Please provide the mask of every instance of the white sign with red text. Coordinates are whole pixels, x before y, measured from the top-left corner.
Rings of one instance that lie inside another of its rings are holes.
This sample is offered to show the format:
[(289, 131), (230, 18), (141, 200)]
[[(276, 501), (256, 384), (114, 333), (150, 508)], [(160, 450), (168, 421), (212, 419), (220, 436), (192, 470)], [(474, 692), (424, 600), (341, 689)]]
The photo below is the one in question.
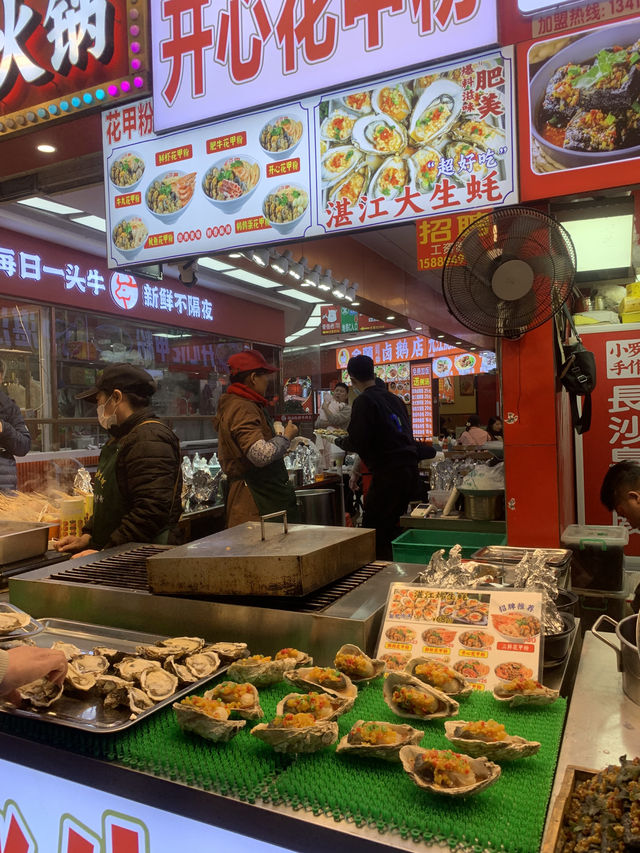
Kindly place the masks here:
[(406, 68), (455, 54), (462, 54), (498, 44), (496, 0), (307, 0), (182, 0), (155, 0), (150, 5), (156, 130), (160, 131), (247, 111), (263, 105), (266, 97), (273, 103)]

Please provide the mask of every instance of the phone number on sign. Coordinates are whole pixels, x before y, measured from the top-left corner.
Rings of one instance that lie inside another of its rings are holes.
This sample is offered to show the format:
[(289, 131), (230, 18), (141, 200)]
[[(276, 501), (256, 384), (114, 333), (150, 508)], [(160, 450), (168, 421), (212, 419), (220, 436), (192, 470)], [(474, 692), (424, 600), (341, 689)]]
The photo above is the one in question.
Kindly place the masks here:
[[(423, 270), (434, 268), (440, 268), (444, 266), (446, 256), (442, 255), (428, 258), (418, 258), (418, 269)], [(455, 255), (450, 258), (450, 264), (460, 265), (464, 265), (464, 259), (462, 255)]]

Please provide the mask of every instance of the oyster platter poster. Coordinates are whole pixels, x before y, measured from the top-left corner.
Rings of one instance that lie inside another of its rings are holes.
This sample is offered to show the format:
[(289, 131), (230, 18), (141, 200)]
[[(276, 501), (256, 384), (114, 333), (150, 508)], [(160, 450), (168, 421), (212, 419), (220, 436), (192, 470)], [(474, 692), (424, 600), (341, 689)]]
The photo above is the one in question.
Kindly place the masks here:
[(397, 76), (360, 89), (319, 96), (206, 125), (162, 135), (155, 133), (152, 99), (103, 112), (103, 140), (109, 267), (150, 263), (348, 231), (414, 221), (425, 216), (515, 204), (518, 200), (515, 159), (512, 49), (505, 48), (401, 77)]
[(393, 583), (390, 588), (376, 655), (385, 661), (388, 670), (404, 670), (410, 660), (436, 661), (446, 665), (470, 682), (475, 690), (484, 691), (519, 677), (537, 680), (541, 669), (542, 651), (542, 593), (510, 589), (505, 590), (433, 589), (417, 584)]

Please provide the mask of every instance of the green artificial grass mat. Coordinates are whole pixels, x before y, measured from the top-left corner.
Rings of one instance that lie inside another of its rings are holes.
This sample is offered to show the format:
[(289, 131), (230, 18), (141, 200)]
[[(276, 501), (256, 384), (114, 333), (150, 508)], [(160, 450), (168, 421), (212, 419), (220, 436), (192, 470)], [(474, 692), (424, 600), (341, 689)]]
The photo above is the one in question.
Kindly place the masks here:
[[(251, 735), (252, 721), (227, 744), (214, 744), (178, 728), (172, 707), (162, 709), (120, 733), (101, 735), (0, 713), (0, 730), (71, 751), (252, 803), (261, 801), (313, 812), (410, 839), (471, 848), (505, 850), (511, 853), (527, 853), (539, 850), (566, 710), (566, 700), (560, 699), (550, 706), (512, 709), (489, 694), (475, 692), (460, 700), (459, 720), (495, 719), (505, 725), (507, 732), (541, 742), (541, 750), (534, 756), (500, 764), (503, 772), (495, 784), (476, 795), (459, 798), (443, 797), (415, 786), (399, 764), (335, 753), (335, 745), (309, 755), (281, 755)], [(424, 730), (423, 747), (449, 748), (442, 719), (426, 722), (396, 717), (382, 699), (382, 678), (362, 686), (353, 709), (338, 720), (341, 738), (358, 719), (405, 723)], [(284, 683), (259, 691), (266, 721), (274, 717), (278, 700), (294, 689)]]

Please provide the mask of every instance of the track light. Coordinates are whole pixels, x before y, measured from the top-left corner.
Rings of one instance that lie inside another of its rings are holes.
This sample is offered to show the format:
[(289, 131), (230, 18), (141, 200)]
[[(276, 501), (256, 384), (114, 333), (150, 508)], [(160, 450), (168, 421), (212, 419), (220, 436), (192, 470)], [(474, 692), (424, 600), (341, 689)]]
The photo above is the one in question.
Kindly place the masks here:
[(289, 273), (292, 277), (298, 281), (302, 281), (304, 279), (307, 269), (307, 260), (304, 256), (300, 258), (299, 262), (291, 262), (289, 265)]
[(322, 268), (320, 265), (316, 264), (313, 269), (308, 271), (302, 283), (302, 287), (309, 286), (319, 287), (320, 276), (322, 273)]
[(346, 294), (347, 288), (349, 285), (349, 280), (346, 278), (339, 283), (335, 284), (332, 292), (335, 297), (339, 299), (346, 299)]
[(282, 254), (275, 252), (271, 262), (271, 267), (277, 272), (281, 274), (286, 274), (289, 268), (290, 263), (292, 259), (292, 255), (291, 251), (287, 249)]
[(263, 267), (267, 267), (269, 263), (269, 250), (265, 248), (256, 248), (249, 251), (248, 255), (251, 260), (258, 265)]
[(345, 293), (345, 297), (350, 303), (354, 303), (359, 286), (358, 282), (354, 282), (349, 288), (348, 286)]
[(319, 290), (328, 291), (332, 290), (334, 283), (332, 275), (332, 271), (330, 268), (326, 270), (325, 274), (319, 282), (318, 286)]
[(196, 273), (198, 258), (194, 257), (177, 262), (176, 266), (179, 272), (179, 281), (186, 287), (194, 287), (198, 282)]

